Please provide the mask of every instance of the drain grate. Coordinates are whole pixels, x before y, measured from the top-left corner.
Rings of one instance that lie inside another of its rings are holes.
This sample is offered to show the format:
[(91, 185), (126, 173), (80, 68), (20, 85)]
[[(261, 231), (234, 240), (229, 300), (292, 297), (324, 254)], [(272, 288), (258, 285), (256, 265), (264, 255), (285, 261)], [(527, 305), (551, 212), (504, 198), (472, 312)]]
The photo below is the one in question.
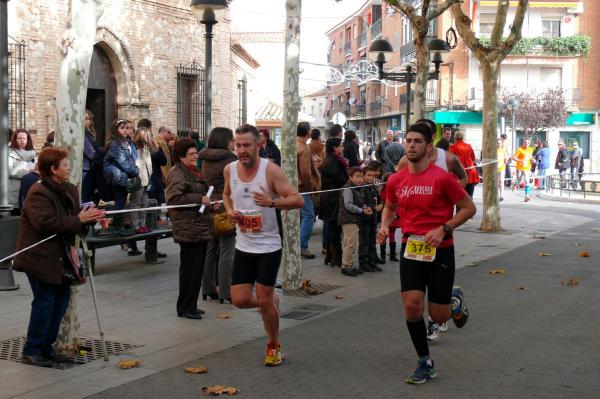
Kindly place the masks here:
[(306, 304), (281, 314), (279, 318), (283, 318), (297, 320), (304, 320), (314, 316), (318, 315), (323, 312), (336, 308), (335, 306), (322, 305), (316, 304)]
[[(322, 293), (326, 292), (331, 291), (338, 288), (342, 288), (343, 286), (324, 283), (313, 283), (311, 280), (310, 285), (311, 287), (317, 289)], [(305, 291), (306, 290), (300, 289), (292, 290), (284, 289), (283, 291), (284, 295), (294, 296), (301, 297), (309, 297), (314, 296)]]
[[(87, 352), (83, 355), (78, 356), (71, 361), (55, 364), (54, 368), (59, 369), (67, 369), (103, 358), (102, 344), (100, 340), (81, 337), (79, 339), (80, 349)], [(23, 348), (25, 344), (26, 336), (21, 336), (0, 341), (0, 360), (15, 361), (20, 362)], [(132, 350), (141, 346), (111, 341), (106, 341), (107, 352), (109, 356), (118, 355)]]

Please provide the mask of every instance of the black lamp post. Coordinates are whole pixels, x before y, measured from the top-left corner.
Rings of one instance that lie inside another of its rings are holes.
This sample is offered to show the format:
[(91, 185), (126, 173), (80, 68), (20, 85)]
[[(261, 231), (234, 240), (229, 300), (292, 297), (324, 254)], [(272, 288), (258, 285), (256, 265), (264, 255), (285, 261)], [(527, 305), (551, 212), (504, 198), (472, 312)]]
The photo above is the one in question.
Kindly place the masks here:
[[(392, 46), (386, 39), (379, 39), (372, 42), (368, 50), (369, 59), (377, 64), (379, 73), (379, 79), (407, 83), (406, 128), (406, 133), (410, 125), (410, 115), (411, 111), (410, 107), (411, 85), (416, 79), (416, 75), (411, 64), (406, 64), (404, 72), (384, 72), (383, 65), (391, 60), (394, 51)], [(427, 79), (430, 80), (438, 80), (440, 73), (440, 66), (444, 61), (444, 57), (450, 50), (448, 43), (438, 38), (430, 40), (428, 44), (429, 51), (433, 53), (432, 62), (435, 66), (434, 72), (430, 72)]]
[(205, 38), (206, 38), (205, 49), (205, 76), (206, 82), (204, 103), (205, 101), (204, 133), (207, 137), (212, 127), (212, 50), (213, 26), (218, 23), (218, 20), (224, 16), (227, 8), (227, 0), (192, 0), (191, 5), (191, 9), (194, 16), (198, 19), (200, 23), (205, 25), (206, 29)]
[(7, 18), (7, 4), (8, 0), (0, 0), (0, 212), (12, 209), (8, 200), (9, 189), (8, 168), (8, 80), (8, 41)]

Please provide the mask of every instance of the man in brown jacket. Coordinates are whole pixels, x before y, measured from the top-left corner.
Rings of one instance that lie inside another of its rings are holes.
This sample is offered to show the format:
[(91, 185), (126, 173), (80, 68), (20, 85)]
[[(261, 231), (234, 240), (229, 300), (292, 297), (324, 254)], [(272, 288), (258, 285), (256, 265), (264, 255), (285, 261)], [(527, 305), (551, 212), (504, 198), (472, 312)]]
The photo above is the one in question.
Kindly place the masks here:
[[(302, 122), (297, 125), (297, 139), (296, 143), (298, 176), (298, 189), (301, 194), (318, 189), (318, 183), (319, 175), (309, 148), (307, 142), (310, 135), (310, 125), (306, 122)], [(308, 249), (308, 244), (312, 234), (315, 215), (313, 203), (311, 195), (301, 195), (304, 200), (304, 205), (300, 213), (301, 222), (300, 229), (301, 255), (303, 258), (312, 259), (316, 257)]]

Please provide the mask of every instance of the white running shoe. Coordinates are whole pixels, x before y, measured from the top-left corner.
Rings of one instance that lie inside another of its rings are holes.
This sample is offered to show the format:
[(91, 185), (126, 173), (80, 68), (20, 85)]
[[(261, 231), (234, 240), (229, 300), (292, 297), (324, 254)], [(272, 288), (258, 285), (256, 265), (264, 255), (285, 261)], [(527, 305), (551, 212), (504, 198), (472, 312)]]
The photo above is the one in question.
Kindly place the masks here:
[(432, 321), (429, 321), (427, 331), (427, 340), (430, 342), (434, 342), (438, 340), (439, 338), (439, 328), (438, 324)]
[(448, 327), (447, 322), (445, 322), (439, 325), (439, 330), (440, 332), (444, 332), (448, 331)]

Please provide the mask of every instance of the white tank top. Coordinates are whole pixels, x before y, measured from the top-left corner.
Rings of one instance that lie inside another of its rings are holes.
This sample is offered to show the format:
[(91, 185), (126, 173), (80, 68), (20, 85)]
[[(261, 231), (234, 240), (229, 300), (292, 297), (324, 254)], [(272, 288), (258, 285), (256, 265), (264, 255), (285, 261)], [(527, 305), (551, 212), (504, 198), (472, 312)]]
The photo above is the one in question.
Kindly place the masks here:
[(448, 173), (448, 170), (446, 160), (445, 150), (436, 147), (437, 153), (437, 158), (435, 162), (435, 165), (444, 170)]
[(241, 251), (251, 253), (268, 253), (276, 251), (282, 248), (275, 208), (261, 207), (255, 204), (251, 196), (252, 191), (262, 191), (273, 198), (277, 198), (276, 194), (270, 191), (266, 177), (266, 169), (269, 161), (260, 157), (260, 164), (255, 177), (251, 182), (243, 182), (239, 177), (237, 171), (238, 161), (232, 162), (230, 166), (230, 178), (231, 198), (235, 209), (243, 215), (240, 221), (236, 226), (236, 241), (235, 248)]

